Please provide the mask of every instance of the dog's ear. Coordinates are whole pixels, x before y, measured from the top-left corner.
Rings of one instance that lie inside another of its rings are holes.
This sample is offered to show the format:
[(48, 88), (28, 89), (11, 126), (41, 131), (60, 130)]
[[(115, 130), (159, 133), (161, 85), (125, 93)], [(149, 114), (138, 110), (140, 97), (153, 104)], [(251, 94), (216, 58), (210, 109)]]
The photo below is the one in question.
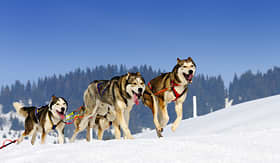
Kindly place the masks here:
[(137, 76), (141, 76), (141, 73), (139, 72), (136, 73)]
[(177, 59), (177, 63), (178, 65), (181, 60), (178, 58)]
[(49, 103), (49, 110), (53, 109), (51, 107), (52, 102), (57, 98), (54, 94), (51, 98), (50, 102)]
[(127, 74), (126, 80), (128, 80), (131, 75), (131, 73), (129, 71)]
[(54, 101), (57, 97), (54, 95), (51, 97), (51, 101)]
[(196, 65), (192, 58), (190, 57), (188, 57), (186, 61), (188, 62), (192, 62), (196, 68)]

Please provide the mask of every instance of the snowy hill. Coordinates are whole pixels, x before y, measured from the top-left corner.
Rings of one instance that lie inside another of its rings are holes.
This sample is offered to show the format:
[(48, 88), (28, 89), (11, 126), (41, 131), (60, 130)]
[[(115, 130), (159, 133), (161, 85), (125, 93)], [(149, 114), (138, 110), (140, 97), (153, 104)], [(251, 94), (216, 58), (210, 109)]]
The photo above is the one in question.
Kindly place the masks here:
[(176, 162), (199, 163), (280, 163), (280, 139), (280, 96), (271, 97), (233, 106), (210, 114), (193, 119), (184, 120), (175, 133), (171, 132), (170, 126), (168, 126), (163, 134), (165, 137), (161, 139), (156, 138), (156, 131), (147, 131), (141, 134), (135, 135), (135, 140), (121, 140), (99, 141), (95, 140), (90, 143), (84, 141), (71, 144), (60, 145), (54, 144), (38, 145), (32, 146), (26, 141), (20, 145), (12, 145), (0, 151), (1, 163), (14, 163), (18, 162), (35, 163), (40, 161), (40, 163), (61, 162), (74, 163), (81, 162), (85, 163), (98, 162), (122, 162)]

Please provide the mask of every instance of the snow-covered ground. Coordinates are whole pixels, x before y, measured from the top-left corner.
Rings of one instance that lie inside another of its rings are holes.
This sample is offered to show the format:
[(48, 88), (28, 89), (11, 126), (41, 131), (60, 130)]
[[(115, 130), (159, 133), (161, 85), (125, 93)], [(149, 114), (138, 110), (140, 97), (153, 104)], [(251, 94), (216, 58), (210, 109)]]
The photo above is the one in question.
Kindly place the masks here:
[(12, 145), (0, 151), (0, 162), (3, 163), (38, 163), (36, 162), (45, 163), (63, 162), (72, 163), (97, 163), (118, 162), (122, 163), (129, 162), (153, 162), (157, 163), (161, 162), (208, 163), (280, 163), (280, 95), (271, 97), (233, 106), (210, 114), (193, 119), (184, 120), (175, 133), (171, 132), (170, 125), (164, 131), (164, 138), (157, 139), (155, 131), (147, 131), (144, 133), (136, 135), (134, 140), (121, 140), (99, 141), (95, 140), (90, 143), (83, 141), (71, 144), (69, 143), (63, 145), (53, 144), (39, 145), (31, 146), (28, 140), (19, 145)]

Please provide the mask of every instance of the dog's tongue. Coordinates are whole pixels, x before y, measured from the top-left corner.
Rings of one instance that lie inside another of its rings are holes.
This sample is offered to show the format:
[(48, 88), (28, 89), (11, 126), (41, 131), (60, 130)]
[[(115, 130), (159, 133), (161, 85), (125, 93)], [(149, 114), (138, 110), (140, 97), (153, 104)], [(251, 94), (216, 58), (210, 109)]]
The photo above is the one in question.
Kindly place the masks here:
[(133, 99), (135, 104), (138, 105), (139, 105), (139, 101), (138, 98), (136, 94), (133, 94)]
[(188, 80), (191, 81), (193, 77), (193, 75), (191, 73), (188, 77)]
[(58, 113), (58, 114), (60, 117), (62, 121), (65, 117), (64, 114)]

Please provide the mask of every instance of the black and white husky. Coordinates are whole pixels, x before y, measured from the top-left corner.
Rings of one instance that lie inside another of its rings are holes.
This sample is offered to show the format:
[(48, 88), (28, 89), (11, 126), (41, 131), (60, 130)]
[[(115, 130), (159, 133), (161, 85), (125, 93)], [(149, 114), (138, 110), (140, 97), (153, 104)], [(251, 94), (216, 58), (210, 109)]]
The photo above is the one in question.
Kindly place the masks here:
[(41, 132), (42, 134), (41, 140), (41, 144), (44, 144), (46, 135), (52, 130), (57, 130), (58, 134), (58, 140), (60, 144), (64, 144), (64, 131), (65, 123), (63, 122), (68, 106), (67, 102), (64, 98), (60, 97), (52, 96), (51, 100), (48, 105), (40, 107), (41, 108), (33, 107), (24, 107), (21, 103), (17, 102), (14, 102), (13, 105), (17, 112), (19, 114), (24, 117), (25, 117), (25, 130), (21, 136), (18, 140), (18, 143), (21, 143), (23, 141), (24, 137), (32, 135), (32, 137), (31, 144), (34, 145), (36, 138), (37, 132)]

